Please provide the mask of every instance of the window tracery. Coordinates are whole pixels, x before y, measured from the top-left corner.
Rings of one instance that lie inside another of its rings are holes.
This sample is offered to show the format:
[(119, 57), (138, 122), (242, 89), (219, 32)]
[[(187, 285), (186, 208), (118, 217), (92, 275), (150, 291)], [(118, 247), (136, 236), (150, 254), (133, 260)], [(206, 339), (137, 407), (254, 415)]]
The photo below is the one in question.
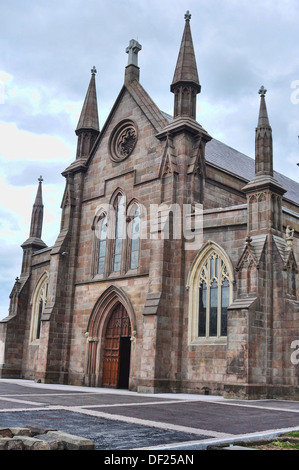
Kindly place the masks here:
[(190, 271), (189, 278), (189, 341), (220, 340), (226, 338), (227, 334), (227, 309), (232, 300), (232, 270), (229, 262), (225, 255), (217, 248), (209, 247), (203, 251), (202, 256), (198, 256)]
[(94, 232), (94, 253), (92, 259), (92, 276), (100, 275), (105, 277), (113, 273), (124, 273), (130, 270), (138, 269), (139, 265), (141, 222), (141, 216), (139, 203), (134, 200), (126, 208), (126, 197), (122, 190), (118, 190), (111, 199), (110, 204), (97, 209), (97, 214), (93, 222), (91, 227)]

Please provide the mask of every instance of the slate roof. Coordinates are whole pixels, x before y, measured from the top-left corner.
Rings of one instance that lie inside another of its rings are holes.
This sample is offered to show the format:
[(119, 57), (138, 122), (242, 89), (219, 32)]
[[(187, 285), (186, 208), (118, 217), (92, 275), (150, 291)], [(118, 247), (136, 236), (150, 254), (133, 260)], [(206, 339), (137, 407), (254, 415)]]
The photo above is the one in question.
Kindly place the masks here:
[[(255, 160), (219, 141), (213, 138), (211, 141), (206, 144), (206, 161), (216, 166), (229, 172), (230, 173), (240, 177), (247, 181), (251, 181), (255, 175)], [(274, 172), (274, 177), (287, 191), (284, 196), (287, 199), (299, 204), (299, 183), (275, 171)]]

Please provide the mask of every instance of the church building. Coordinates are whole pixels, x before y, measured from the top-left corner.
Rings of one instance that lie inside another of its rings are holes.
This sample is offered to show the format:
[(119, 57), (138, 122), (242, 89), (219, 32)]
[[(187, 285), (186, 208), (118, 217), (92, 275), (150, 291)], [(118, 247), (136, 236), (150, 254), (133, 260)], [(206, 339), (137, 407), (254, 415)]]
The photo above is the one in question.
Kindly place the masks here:
[(138, 54), (142, 45), (132, 39), (127, 49), (128, 63), (124, 72), (124, 83), (103, 127), (99, 128), (95, 67), (91, 71), (91, 78), (76, 131), (77, 151), (74, 161), (63, 172), (65, 189), (61, 205), (61, 226), (54, 246), (49, 247), (42, 241), (43, 207), (41, 177), (33, 207), (29, 237), (21, 246), (23, 253), (21, 271), (12, 289), (8, 316), (0, 321), (0, 377), (29, 379), (42, 382), (128, 389), (144, 393), (174, 392), (222, 395), (229, 398), (280, 398), (299, 399), (299, 366), (294, 358), (299, 344), (298, 260), (299, 256), (299, 183), (273, 170), (272, 131), (266, 105), (266, 89), (262, 86), (257, 94), (257, 127), (252, 131), (255, 160), (213, 138), (196, 119), (197, 96), (201, 90), (190, 26), (191, 15), (187, 11), (181, 43), (170, 89), (174, 99), (173, 117), (161, 111), (139, 82)]

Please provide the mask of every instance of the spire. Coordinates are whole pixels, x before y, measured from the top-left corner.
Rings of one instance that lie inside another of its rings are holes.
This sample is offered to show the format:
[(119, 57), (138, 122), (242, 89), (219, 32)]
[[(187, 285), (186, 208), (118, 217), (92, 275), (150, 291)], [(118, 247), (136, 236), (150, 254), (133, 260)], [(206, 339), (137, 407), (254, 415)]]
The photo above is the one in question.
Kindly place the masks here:
[(96, 85), (95, 82), (95, 75), (97, 72), (95, 66), (91, 70), (91, 77), (89, 85), (83, 106), (77, 127), (76, 133), (81, 130), (93, 130), (98, 132), (99, 130), (98, 110), (97, 105)]
[(42, 198), (42, 183), (43, 179), (41, 175), (38, 179), (39, 184), (38, 187), (34, 204), (32, 210), (30, 232), (29, 237), (21, 246), (23, 250), (23, 255), (21, 273), (21, 277), (26, 274), (30, 273), (32, 265), (32, 254), (37, 251), (41, 249), (48, 247), (41, 239), (43, 220), (43, 210), (44, 208)]
[(248, 214), (248, 223), (247, 227), (249, 236), (269, 233), (269, 231), (281, 237), (283, 228), (282, 219), (282, 197), (286, 191), (278, 181), (273, 177), (273, 159), (272, 130), (269, 122), (265, 98), (266, 90), (263, 85), (259, 91), (261, 97), (258, 121), (255, 138), (255, 176), (243, 189), (247, 196)]
[(259, 115), (258, 120), (258, 124), (256, 129), (255, 146), (256, 151), (255, 154), (255, 171), (256, 175), (268, 175), (273, 176), (273, 153), (272, 130), (269, 122), (266, 104), (265, 97), (267, 90), (262, 86), (259, 91), (261, 97)]
[(41, 239), (43, 219), (43, 209), (44, 209), (42, 197), (42, 183), (43, 179), (41, 175), (38, 179), (39, 182), (36, 196), (32, 211), (31, 222), (30, 233), (29, 237), (34, 238)]
[(97, 72), (95, 66), (91, 70), (91, 78), (81, 113), (77, 127), (75, 131), (78, 137), (77, 152), (76, 158), (86, 157), (88, 156), (99, 133), (99, 125), (96, 88), (95, 79), (95, 75)]
[(185, 15), (185, 26), (182, 39), (179, 53), (172, 83), (171, 87), (180, 82), (191, 82), (197, 85), (200, 92), (200, 86), (195, 56), (192, 37), (191, 33), (190, 24), (191, 15), (188, 10)]
[(170, 89), (175, 94), (174, 117), (181, 116), (188, 116), (195, 119), (196, 115), (196, 96), (201, 90), (201, 86), (199, 82), (198, 74), (190, 26), (191, 15), (188, 10), (185, 15), (185, 26), (173, 79)]

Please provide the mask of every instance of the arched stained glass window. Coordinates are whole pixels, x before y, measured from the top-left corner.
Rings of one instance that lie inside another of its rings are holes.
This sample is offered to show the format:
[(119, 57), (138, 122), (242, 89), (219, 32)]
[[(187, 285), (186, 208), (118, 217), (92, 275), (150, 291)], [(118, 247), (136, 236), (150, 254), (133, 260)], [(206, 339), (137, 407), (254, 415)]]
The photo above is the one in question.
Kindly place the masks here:
[(129, 271), (138, 269), (140, 260), (140, 250), (142, 235), (142, 224), (141, 219), (145, 217), (143, 208), (138, 201), (134, 199), (127, 208), (126, 201), (126, 197), (123, 190), (119, 189), (114, 192), (109, 204), (103, 204), (97, 210), (91, 228), (95, 232), (94, 237), (92, 263), (91, 268), (92, 276), (100, 275), (101, 279), (109, 276), (113, 273), (114, 276), (123, 275)]
[(223, 261), (216, 252), (212, 252), (209, 256), (201, 270), (201, 278), (199, 288), (198, 332), (198, 337), (218, 337), (227, 335), (227, 308), (229, 305), (229, 278), (227, 268)]
[(133, 214), (132, 221), (131, 229), (130, 252), (130, 269), (134, 269), (138, 268), (139, 260), (139, 256), (140, 234), (140, 212), (139, 207), (135, 205), (135, 210)]
[(116, 200), (116, 208), (115, 206), (116, 211), (115, 234), (114, 246), (113, 257), (113, 272), (120, 271), (121, 267), (122, 249), (124, 234), (125, 210), (125, 198), (123, 194), (119, 194)]
[(105, 215), (102, 220), (100, 234), (99, 242), (98, 257), (98, 266), (97, 270), (98, 274), (103, 274), (105, 270), (105, 261), (106, 249), (107, 229), (107, 218)]
[(232, 300), (232, 277), (230, 264), (221, 253), (220, 249), (215, 250), (208, 247), (203, 253), (202, 257), (199, 256), (190, 271), (188, 279), (190, 281), (189, 290), (189, 341), (208, 339), (213, 340), (218, 340), (227, 336), (227, 310)]

